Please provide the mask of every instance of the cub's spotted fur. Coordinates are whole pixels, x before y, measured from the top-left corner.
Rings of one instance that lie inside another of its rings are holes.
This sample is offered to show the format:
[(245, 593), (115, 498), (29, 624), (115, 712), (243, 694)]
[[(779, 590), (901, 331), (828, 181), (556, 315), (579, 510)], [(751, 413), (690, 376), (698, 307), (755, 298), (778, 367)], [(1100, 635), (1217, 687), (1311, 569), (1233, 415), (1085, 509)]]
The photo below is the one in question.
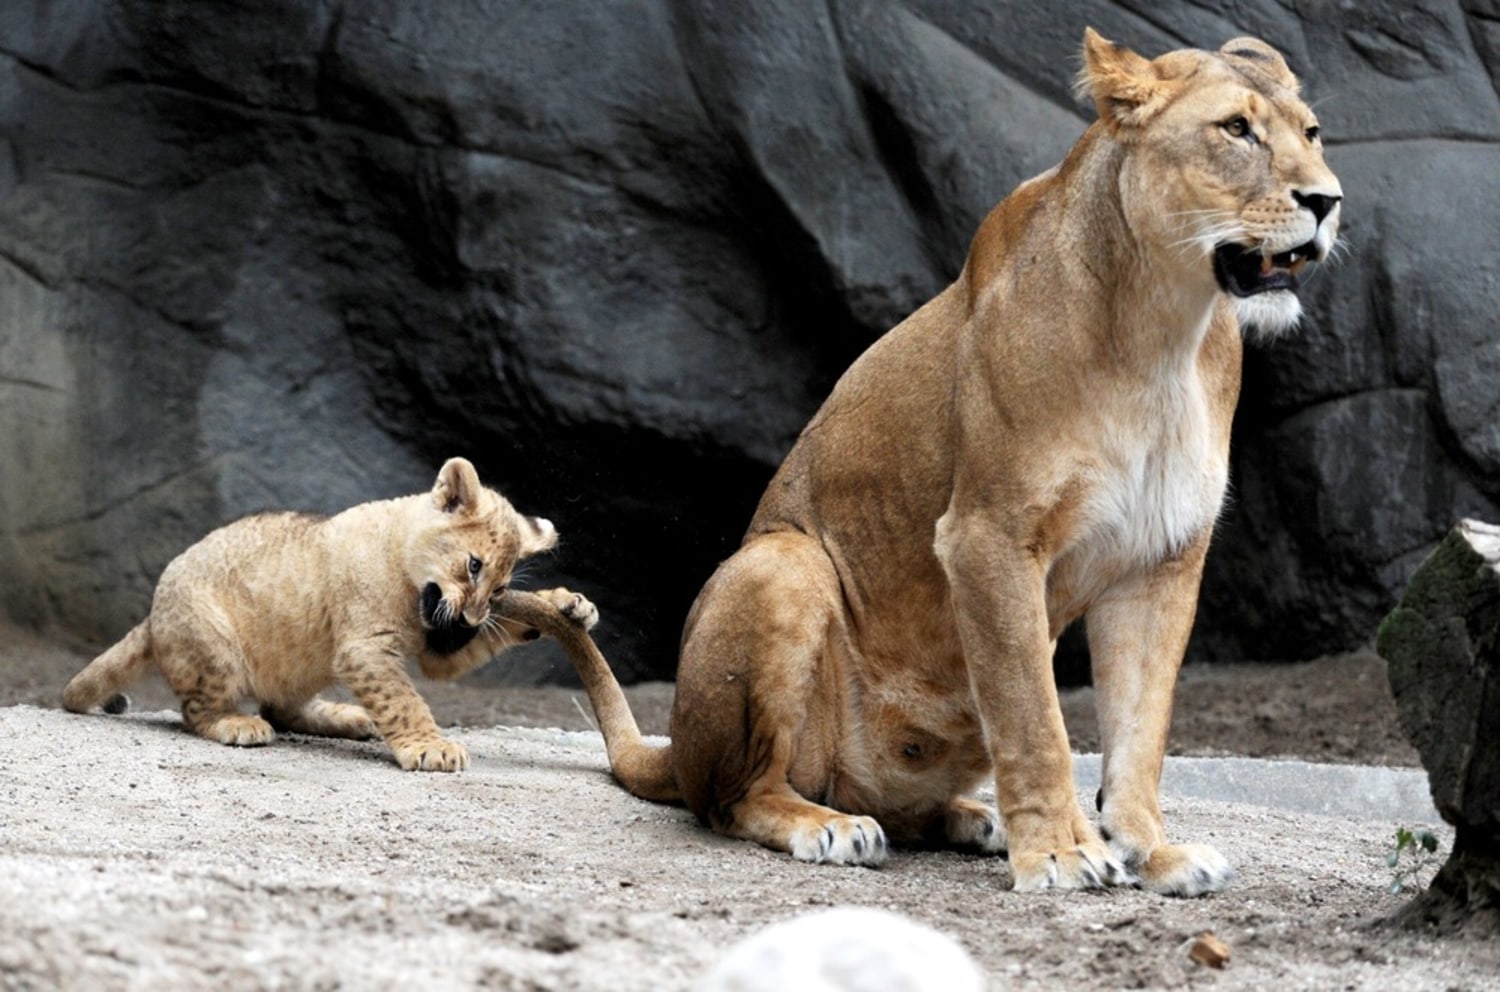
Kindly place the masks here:
[[(557, 535), (549, 521), (520, 515), (500, 494), (481, 486), (472, 464), (458, 457), (444, 464), (430, 493), (359, 505), (328, 518), (281, 512), (252, 516), (214, 531), (170, 562), (159, 580), (149, 616), (70, 681), (62, 694), (65, 708), (80, 713), (97, 706), (116, 714), (128, 704), (118, 691), (156, 666), (181, 698), (184, 721), (195, 733), (229, 745), (263, 745), (273, 739), (274, 729), (346, 738), (383, 737), (404, 769), (455, 771), (468, 766), (464, 746), (444, 739), (405, 670), (412, 657), (429, 678), (454, 679), (538, 631), (500, 615), (491, 605), (504, 594), (518, 560), (556, 545)], [(593, 626), (598, 614), (589, 601), (562, 588), (537, 594), (584, 630)], [(337, 681), (349, 687), (361, 705), (325, 701), (316, 695)], [(238, 704), (247, 699), (260, 703), (260, 715), (241, 713)]]

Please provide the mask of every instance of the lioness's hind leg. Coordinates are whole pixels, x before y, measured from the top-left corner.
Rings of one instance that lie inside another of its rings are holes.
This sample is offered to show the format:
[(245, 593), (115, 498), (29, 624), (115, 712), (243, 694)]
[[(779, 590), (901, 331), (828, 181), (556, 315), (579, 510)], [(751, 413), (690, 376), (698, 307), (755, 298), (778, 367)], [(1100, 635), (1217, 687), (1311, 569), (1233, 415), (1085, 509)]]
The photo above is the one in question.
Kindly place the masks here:
[(672, 724), (678, 778), (686, 805), (723, 835), (754, 841), (806, 861), (859, 865), (879, 865), (888, 854), (885, 833), (873, 818), (844, 813), (809, 800), (827, 793), (839, 743), (837, 711), (849, 701), (834, 696), (839, 683), (827, 677), (830, 631), (838, 624), (842, 600), (837, 574), (819, 543), (799, 533), (758, 535), (720, 567), (701, 594), (686, 626)]
[(282, 731), (337, 738), (360, 740), (378, 737), (379, 731), (363, 707), (348, 703), (341, 703), (315, 698), (299, 707), (285, 707), (268, 704), (262, 705), (262, 714), (274, 728)]

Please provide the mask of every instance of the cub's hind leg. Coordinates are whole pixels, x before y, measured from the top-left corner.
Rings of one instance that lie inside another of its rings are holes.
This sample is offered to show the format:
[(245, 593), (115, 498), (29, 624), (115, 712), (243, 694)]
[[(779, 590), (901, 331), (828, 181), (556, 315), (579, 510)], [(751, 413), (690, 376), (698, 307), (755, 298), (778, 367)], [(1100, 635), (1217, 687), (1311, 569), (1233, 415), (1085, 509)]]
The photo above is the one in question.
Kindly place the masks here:
[(246, 691), (246, 663), (238, 641), (232, 636), (221, 631), (211, 622), (195, 616), (188, 621), (169, 624), (157, 623), (156, 629), (167, 628), (169, 633), (153, 633), (158, 666), (167, 682), (179, 696), (185, 725), (200, 736), (229, 745), (258, 746), (270, 743), (275, 736), (271, 725), (260, 717), (239, 712), (238, 706)]
[(277, 731), (360, 740), (378, 737), (379, 731), (364, 708), (354, 704), (333, 702), (316, 697), (299, 706), (288, 706), (272, 704), (262, 704), (261, 714)]
[(720, 567), (700, 596), (686, 627), (672, 721), (673, 752), (686, 805), (718, 832), (790, 853), (800, 860), (874, 866), (886, 860), (887, 841), (877, 821), (813, 801), (830, 793), (838, 743), (839, 676), (830, 671), (828, 642), (843, 603), (836, 574), (821, 545), (802, 534), (778, 533), (756, 537)]

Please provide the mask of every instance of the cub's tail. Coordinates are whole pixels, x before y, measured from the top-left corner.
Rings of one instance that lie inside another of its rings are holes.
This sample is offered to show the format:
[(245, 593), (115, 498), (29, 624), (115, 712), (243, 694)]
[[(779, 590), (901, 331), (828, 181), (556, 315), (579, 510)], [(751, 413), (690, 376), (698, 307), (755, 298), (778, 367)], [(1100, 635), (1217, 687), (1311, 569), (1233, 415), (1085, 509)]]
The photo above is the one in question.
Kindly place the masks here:
[(97, 706), (112, 714), (123, 713), (128, 707), (130, 700), (119, 690), (146, 675), (152, 663), (149, 627), (149, 620), (143, 620), (118, 642), (96, 658), (68, 682), (63, 691), (63, 705), (69, 711), (83, 713)]
[(676, 780), (670, 744), (654, 746), (645, 743), (622, 689), (605, 659), (588, 633), (576, 623), (563, 616), (551, 603), (536, 594), (513, 590), (506, 593), (499, 607), (501, 615), (532, 627), (557, 640), (569, 653), (599, 723), (613, 775), (631, 794), (657, 802), (681, 801), (681, 791)]

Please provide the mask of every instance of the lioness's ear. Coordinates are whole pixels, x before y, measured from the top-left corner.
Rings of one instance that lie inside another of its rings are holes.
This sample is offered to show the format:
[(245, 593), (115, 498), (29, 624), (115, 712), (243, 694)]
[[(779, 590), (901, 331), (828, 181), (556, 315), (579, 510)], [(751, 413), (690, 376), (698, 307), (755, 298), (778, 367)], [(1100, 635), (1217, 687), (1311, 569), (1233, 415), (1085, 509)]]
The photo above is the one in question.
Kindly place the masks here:
[(521, 526), (522, 555), (528, 555), (554, 548), (558, 542), (558, 534), (553, 524), (545, 518), (523, 516)]
[(1242, 60), (1250, 63), (1277, 83), (1295, 94), (1300, 92), (1300, 82), (1291, 71), (1282, 55), (1268, 44), (1254, 37), (1239, 37), (1226, 42), (1218, 53), (1231, 61)]
[(1090, 27), (1085, 30), (1083, 53), (1084, 65), (1075, 82), (1075, 90), (1080, 98), (1092, 98), (1100, 117), (1112, 134), (1119, 136), (1128, 129), (1142, 126), (1167, 105), (1175, 89), (1174, 84), (1160, 78), (1151, 62), (1130, 50), (1107, 40)]
[(441, 510), (448, 513), (460, 512), (469, 513), (478, 507), (481, 488), (476, 471), (471, 463), (465, 459), (456, 457), (450, 459), (442, 466), (432, 491), (434, 504)]

